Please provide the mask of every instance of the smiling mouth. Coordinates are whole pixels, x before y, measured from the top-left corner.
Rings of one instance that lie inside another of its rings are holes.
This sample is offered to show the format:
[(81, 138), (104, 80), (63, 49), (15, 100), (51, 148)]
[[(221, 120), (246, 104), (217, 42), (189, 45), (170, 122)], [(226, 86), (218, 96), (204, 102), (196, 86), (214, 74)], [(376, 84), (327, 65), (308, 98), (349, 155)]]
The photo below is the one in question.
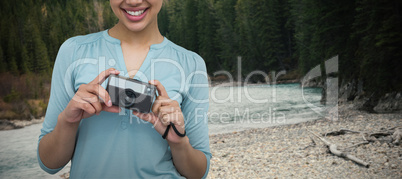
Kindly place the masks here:
[(132, 16), (140, 16), (147, 10), (149, 9), (147, 8), (148, 9), (140, 10), (136, 11), (132, 11), (124, 10), (126, 13)]

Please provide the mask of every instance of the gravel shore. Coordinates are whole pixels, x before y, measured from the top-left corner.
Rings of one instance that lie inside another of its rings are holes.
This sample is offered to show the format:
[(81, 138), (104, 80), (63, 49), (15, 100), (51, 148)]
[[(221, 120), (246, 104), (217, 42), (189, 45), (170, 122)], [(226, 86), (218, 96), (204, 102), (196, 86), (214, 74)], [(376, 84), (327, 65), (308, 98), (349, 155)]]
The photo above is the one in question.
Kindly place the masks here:
[[(371, 133), (392, 127), (402, 126), (402, 114), (373, 114), (348, 108), (344, 106), (339, 108), (339, 120), (333, 121), (322, 119), (303, 123), (258, 129), (254, 129), (231, 133), (210, 135), (210, 145), (213, 156), (211, 160), (210, 169), (208, 177), (212, 179), (217, 178), (401, 178), (402, 174), (402, 145), (394, 145), (390, 143), (391, 137), (380, 137), (378, 141), (371, 143), (354, 147), (349, 147), (364, 141), (361, 134), (348, 134), (336, 136), (327, 136), (326, 139), (333, 143), (337, 144), (339, 149), (353, 155), (371, 165), (367, 168), (359, 165), (349, 160), (338, 157), (330, 153), (324, 143), (312, 135), (308, 130), (312, 131), (318, 134), (323, 134), (344, 128), (356, 131), (362, 131)], [(59, 177), (64, 178), (68, 178), (68, 173), (64, 173)], [(315, 144), (311, 141), (314, 140)]]
[[(326, 136), (327, 140), (338, 145), (340, 150), (347, 152), (364, 161), (371, 165), (367, 168), (359, 165), (349, 160), (338, 157), (330, 153), (328, 149), (321, 140), (311, 135), (308, 131), (309, 130), (319, 134), (323, 134), (343, 128), (358, 131), (363, 131), (371, 133), (385, 129), (402, 125), (402, 114), (375, 114), (349, 109), (346, 105), (339, 108), (339, 118), (336, 122), (324, 119), (304, 123), (260, 129), (255, 129), (238, 132), (223, 134), (210, 135), (210, 143), (213, 156), (211, 160), (210, 170), (208, 178), (328, 178), (400, 178), (402, 175), (402, 145), (394, 145), (390, 143), (391, 136), (378, 138), (380, 141), (348, 148), (350, 146), (364, 141), (362, 135), (358, 134), (348, 134), (337, 136)], [(312, 139), (316, 142), (314, 146)]]

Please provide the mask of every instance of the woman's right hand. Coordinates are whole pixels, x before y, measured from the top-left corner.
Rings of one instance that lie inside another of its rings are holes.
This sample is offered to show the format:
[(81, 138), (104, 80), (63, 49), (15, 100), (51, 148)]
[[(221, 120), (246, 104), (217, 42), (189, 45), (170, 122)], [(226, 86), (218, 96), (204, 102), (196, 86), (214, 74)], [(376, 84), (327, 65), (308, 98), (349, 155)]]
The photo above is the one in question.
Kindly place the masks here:
[(72, 99), (62, 113), (60, 114), (63, 120), (70, 123), (76, 123), (80, 122), (83, 118), (88, 118), (94, 115), (99, 115), (101, 111), (113, 112), (116, 113), (120, 112), (120, 108), (117, 106), (112, 106), (112, 102), (108, 93), (101, 85), (109, 76), (111, 74), (117, 74), (121, 73), (113, 68), (110, 68), (100, 73), (94, 80), (87, 84), (82, 84), (77, 91)]

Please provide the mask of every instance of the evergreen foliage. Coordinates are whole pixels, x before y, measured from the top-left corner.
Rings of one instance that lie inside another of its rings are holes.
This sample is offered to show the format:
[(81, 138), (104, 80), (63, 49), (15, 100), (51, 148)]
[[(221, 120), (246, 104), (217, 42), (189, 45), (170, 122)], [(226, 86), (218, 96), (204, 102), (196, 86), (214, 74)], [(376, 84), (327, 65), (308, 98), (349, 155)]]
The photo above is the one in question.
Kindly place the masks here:
[[(253, 70), (260, 70), (266, 72), (285, 70), (289, 71), (298, 70), (300, 77), (316, 66), (322, 64), (332, 56), (339, 55), (340, 70), (339, 75), (341, 81), (362, 80), (366, 91), (380, 93), (402, 90), (402, 76), (398, 73), (402, 63), (402, 30), (401, 1), (385, 0), (363, 0), (355, 1), (343, 0), (335, 1), (313, 0), (166, 0), (158, 17), (159, 28), (162, 34), (174, 42), (201, 55), (206, 62), (208, 71), (211, 75), (218, 70), (226, 70), (235, 75), (237, 71), (237, 57), (242, 56), (243, 77)], [(109, 0), (20, 0), (18, 1), (1, 1), (0, 38), (0, 72), (9, 72), (17, 75), (29, 73), (38, 73), (49, 74), (60, 46), (67, 38), (111, 28), (117, 21), (109, 5)], [(259, 76), (252, 81), (262, 81)], [(323, 68), (322, 75), (326, 74)]]

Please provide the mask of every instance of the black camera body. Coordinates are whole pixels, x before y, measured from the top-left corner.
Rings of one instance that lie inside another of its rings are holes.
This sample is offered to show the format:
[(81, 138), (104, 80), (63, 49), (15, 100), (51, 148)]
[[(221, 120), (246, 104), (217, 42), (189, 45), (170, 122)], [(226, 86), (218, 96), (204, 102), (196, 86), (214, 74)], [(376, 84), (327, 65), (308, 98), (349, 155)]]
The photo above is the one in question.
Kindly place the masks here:
[(110, 75), (106, 89), (110, 96), (112, 101), (113, 105), (126, 108), (131, 110), (136, 111), (143, 113), (149, 113), (151, 109), (154, 99), (156, 95), (156, 86), (133, 79), (120, 76), (116, 75)]

